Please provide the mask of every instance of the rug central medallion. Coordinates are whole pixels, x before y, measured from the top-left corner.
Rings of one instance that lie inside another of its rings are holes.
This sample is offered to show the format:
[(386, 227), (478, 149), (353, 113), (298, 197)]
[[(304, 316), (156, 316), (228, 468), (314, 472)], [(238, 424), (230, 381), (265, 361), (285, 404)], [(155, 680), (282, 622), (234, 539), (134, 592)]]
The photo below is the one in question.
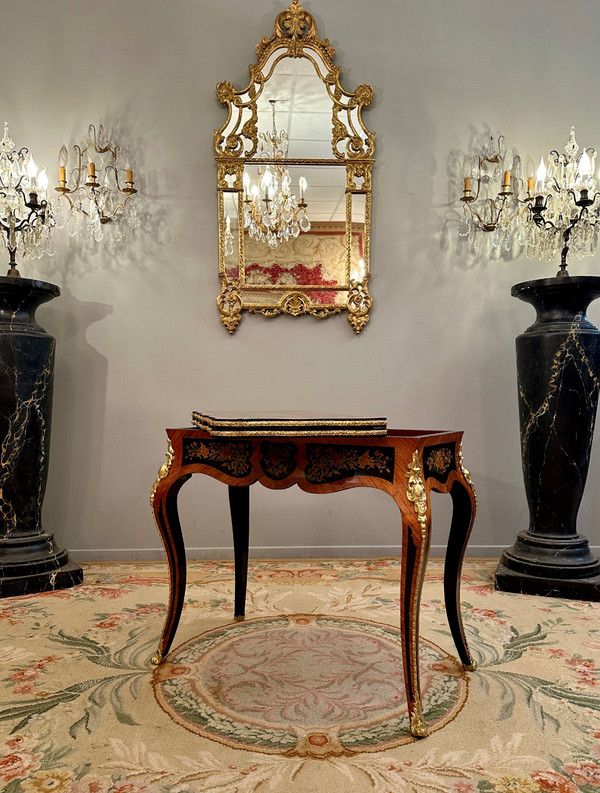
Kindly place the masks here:
[[(179, 646), (154, 673), (153, 684), (158, 702), (175, 722), (202, 736), (240, 749), (306, 756), (346, 755), (366, 751), (378, 751), (412, 741), (404, 689), (400, 629), (366, 620), (309, 615), (291, 615), (256, 619), (212, 629)], [(420, 668), (424, 715), (430, 732), (440, 729), (457, 715), (467, 698), (467, 678), (458, 662), (435, 645), (421, 639)]]

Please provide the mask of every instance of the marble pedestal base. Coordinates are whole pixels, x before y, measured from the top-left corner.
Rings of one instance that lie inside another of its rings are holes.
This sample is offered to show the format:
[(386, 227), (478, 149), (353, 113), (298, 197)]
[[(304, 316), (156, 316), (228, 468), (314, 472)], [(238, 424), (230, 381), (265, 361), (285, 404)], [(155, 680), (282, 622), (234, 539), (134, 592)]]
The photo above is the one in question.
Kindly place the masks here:
[(503, 552), (495, 578), (495, 588), (506, 591), (578, 599), (600, 600), (600, 560), (591, 551), (587, 538), (577, 532), (576, 521), (587, 478), (600, 385), (600, 331), (587, 319), (586, 312), (589, 302), (600, 296), (600, 276), (566, 276), (526, 282), (513, 286), (512, 295), (532, 304), (537, 312), (536, 321), (517, 340), (517, 366), (519, 381), (519, 405), (523, 475), (530, 515), (529, 528), (519, 534), (513, 546)]
[(82, 567), (69, 559), (67, 551), (56, 544), (51, 534), (41, 534), (34, 537), (25, 537), (0, 540), (0, 597), (18, 596), (72, 587), (83, 582)]
[(545, 575), (539, 570), (533, 575), (515, 571), (510, 569), (501, 561), (496, 570), (495, 577), (495, 588), (505, 592), (592, 601), (600, 602), (600, 575), (593, 576), (580, 579), (561, 579)]
[(67, 554), (42, 527), (42, 509), (48, 470), (50, 443), (55, 341), (35, 320), (37, 306), (61, 294), (58, 287), (49, 283), (14, 277), (0, 277), (0, 597), (15, 596), (69, 587), (83, 582), (82, 568), (70, 561)]

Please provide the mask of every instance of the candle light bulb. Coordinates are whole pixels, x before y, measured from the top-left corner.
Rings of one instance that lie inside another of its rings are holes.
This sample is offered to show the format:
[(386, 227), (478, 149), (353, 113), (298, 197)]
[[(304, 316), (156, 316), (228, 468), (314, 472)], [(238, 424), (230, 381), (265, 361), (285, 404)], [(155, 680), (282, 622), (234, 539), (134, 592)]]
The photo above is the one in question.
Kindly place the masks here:
[(250, 177), (248, 173), (249, 172), (244, 172), (243, 177), (243, 182), (244, 192), (245, 196), (247, 196), (249, 192), (250, 186)]
[(307, 181), (305, 177), (301, 176), (299, 179), (299, 183), (300, 195), (302, 201), (304, 198), (305, 192), (307, 188)]
[(590, 176), (591, 172), (591, 161), (588, 154), (585, 148), (579, 160), (579, 165), (578, 170), (581, 178), (586, 178)]
[(231, 230), (231, 219), (229, 215), (227, 215), (226, 218), (226, 229), (229, 234)]
[(536, 176), (537, 180), (536, 187), (537, 192), (543, 192), (544, 189), (547, 170), (542, 156), (537, 172)]
[(463, 162), (462, 173), (463, 178), (472, 178), (472, 163), (470, 155), (466, 155)]
[(27, 173), (30, 179), (35, 179), (37, 175), (37, 168), (35, 164), (34, 160), (32, 156), (30, 156), (29, 161), (27, 167)]
[(533, 159), (528, 155), (525, 162), (525, 170), (527, 179), (534, 179), (536, 171), (535, 172), (535, 167)]
[(38, 178), (38, 183), (39, 187), (42, 192), (46, 192), (48, 185), (48, 178), (45, 166), (40, 171)]
[(31, 192), (35, 192), (37, 189), (36, 176), (37, 178), (37, 168), (34, 161), (33, 157), (30, 155), (27, 167), (27, 172), (29, 179), (29, 188)]
[(58, 163), (59, 167), (63, 167), (66, 168), (68, 161), (68, 150), (64, 144), (59, 151)]

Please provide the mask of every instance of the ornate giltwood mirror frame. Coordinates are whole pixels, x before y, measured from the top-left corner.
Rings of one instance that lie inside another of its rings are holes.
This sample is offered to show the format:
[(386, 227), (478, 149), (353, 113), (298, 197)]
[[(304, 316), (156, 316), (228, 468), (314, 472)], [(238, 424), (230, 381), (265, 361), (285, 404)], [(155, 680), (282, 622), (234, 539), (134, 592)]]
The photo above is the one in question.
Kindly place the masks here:
[[(229, 109), (226, 122), (215, 134), (219, 229), (219, 274), (222, 289), (217, 300), (222, 324), (234, 334), (244, 310), (270, 317), (282, 314), (296, 316), (309, 314), (322, 319), (346, 310), (351, 327), (359, 334), (369, 320), (372, 299), (369, 293), (371, 204), (374, 134), (362, 123), (362, 110), (372, 102), (373, 87), (361, 84), (352, 94), (340, 86), (341, 67), (334, 65), (335, 51), (327, 39), (320, 40), (314, 18), (297, 1), (276, 17), (273, 35), (256, 45), (257, 62), (249, 67), (251, 82), (240, 92), (228, 81), (218, 83), (217, 98)], [(291, 128), (290, 136), (282, 129), (278, 131), (274, 114), (283, 108)], [(320, 133), (312, 130), (320, 120)], [(295, 141), (294, 128), (302, 129)]]

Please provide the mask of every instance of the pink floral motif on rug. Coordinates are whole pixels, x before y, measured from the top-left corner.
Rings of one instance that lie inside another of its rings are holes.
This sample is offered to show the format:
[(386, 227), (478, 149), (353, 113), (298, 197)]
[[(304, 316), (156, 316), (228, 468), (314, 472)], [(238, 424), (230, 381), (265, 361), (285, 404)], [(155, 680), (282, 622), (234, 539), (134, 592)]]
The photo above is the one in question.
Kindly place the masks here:
[(444, 609), (442, 561), (428, 563), (420, 612), (422, 681), (429, 736), (422, 740), (408, 738), (399, 642), (400, 561), (395, 559), (254, 561), (250, 564), (246, 623), (233, 623), (234, 565), (228, 561), (189, 563), (186, 599), (174, 649), (158, 672), (149, 665), (163, 627), (168, 591), (166, 564), (87, 566), (84, 586), (0, 601), (0, 790), (5, 793), (437, 793), (600, 793), (600, 604), (502, 593), (492, 588), (496, 562), (465, 562), (461, 606), (469, 643), (479, 669), (462, 677)]
[[(158, 668), (153, 679), (157, 700), (170, 717), (188, 730), (238, 748), (250, 747), (255, 751), (319, 757), (380, 750), (411, 742), (402, 668), (400, 630), (368, 620), (307, 615), (292, 615), (252, 620), (221, 627), (197, 636), (172, 652), (167, 663)], [(428, 640), (421, 644), (421, 679), (424, 713), (431, 732), (445, 726), (462, 709), (467, 696), (467, 677), (458, 662)]]

